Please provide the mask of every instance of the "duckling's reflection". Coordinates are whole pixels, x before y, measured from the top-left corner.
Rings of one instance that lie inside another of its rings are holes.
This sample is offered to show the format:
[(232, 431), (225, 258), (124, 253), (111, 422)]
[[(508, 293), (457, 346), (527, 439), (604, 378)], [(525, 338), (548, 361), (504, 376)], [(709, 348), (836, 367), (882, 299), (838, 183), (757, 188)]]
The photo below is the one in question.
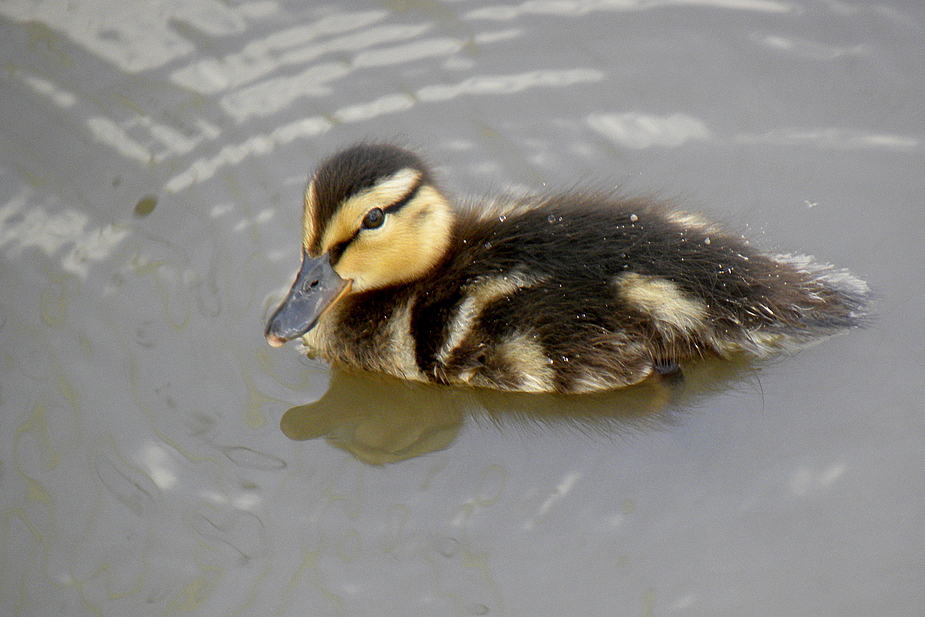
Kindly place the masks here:
[(611, 435), (663, 427), (675, 419), (699, 397), (754, 378), (758, 371), (757, 365), (724, 361), (704, 361), (685, 368), (683, 378), (680, 373), (651, 379), (635, 386), (609, 392), (580, 395), (506, 393), (483, 389), (450, 387), (402, 380), (383, 375), (333, 369), (329, 389), (318, 401), (289, 409), (280, 420), (281, 431), (292, 440), (305, 440), (323, 437), (331, 444), (349, 452), (365, 463), (377, 465), (399, 461), (448, 448), (454, 441), (465, 420), (503, 426), (513, 423), (524, 425), (552, 425)]

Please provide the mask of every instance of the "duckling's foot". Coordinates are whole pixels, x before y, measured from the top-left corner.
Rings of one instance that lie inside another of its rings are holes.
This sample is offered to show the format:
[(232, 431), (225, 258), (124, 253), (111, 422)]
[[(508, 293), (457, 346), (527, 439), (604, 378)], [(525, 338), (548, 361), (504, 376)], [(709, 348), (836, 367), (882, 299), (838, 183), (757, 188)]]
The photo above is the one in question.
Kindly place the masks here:
[(672, 385), (680, 385), (684, 383), (684, 375), (680, 365), (677, 361), (671, 360), (660, 360), (654, 362), (653, 366), (655, 370), (664, 381)]

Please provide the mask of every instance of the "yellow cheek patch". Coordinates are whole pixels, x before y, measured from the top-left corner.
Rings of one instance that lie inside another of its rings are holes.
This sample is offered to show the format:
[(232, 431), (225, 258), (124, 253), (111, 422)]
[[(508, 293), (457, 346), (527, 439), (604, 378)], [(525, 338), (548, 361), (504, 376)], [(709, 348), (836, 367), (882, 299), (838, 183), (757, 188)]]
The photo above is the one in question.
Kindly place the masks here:
[[(444, 256), (450, 241), (453, 218), (451, 207), (432, 187), (422, 185), (414, 198), (398, 211), (387, 215), (383, 225), (375, 229), (363, 230), (347, 248), (334, 268), (340, 276), (354, 281), (353, 290), (358, 292), (370, 289), (381, 288), (419, 278), (437, 265)], [(397, 198), (407, 195), (407, 190)], [(365, 216), (366, 209), (361, 209)]]
[(363, 218), (373, 208), (378, 207), (384, 209), (402, 199), (411, 192), (420, 179), (420, 172), (413, 169), (407, 168), (401, 170), (370, 188), (355, 195), (347, 200), (329, 222), (324, 232), (321, 243), (322, 252), (328, 252), (335, 244), (351, 239), (360, 228)]
[(705, 321), (707, 316), (706, 307), (699, 301), (689, 298), (672, 282), (659, 277), (628, 273), (617, 278), (616, 283), (619, 296), (626, 302), (641, 312), (651, 317), (659, 331), (668, 338), (672, 338), (677, 334), (685, 335), (702, 330), (706, 327)]

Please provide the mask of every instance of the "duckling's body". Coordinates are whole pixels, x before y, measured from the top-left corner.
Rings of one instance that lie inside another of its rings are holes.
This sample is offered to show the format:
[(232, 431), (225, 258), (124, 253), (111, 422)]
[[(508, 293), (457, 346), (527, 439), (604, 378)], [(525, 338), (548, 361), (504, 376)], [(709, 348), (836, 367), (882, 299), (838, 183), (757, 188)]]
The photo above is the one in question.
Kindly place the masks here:
[(608, 195), (581, 193), (553, 197), (504, 200), (461, 208), (454, 207), (434, 188), (429, 171), (414, 154), (390, 145), (359, 145), (338, 154), (320, 166), (307, 190), (303, 231), (303, 267), (289, 295), (268, 323), (267, 338), (275, 346), (300, 335), (309, 352), (332, 362), (411, 379), (530, 392), (588, 392), (632, 385), (654, 374), (675, 373), (682, 364), (709, 355), (745, 354), (759, 357), (855, 326), (862, 317), (868, 294), (866, 284), (846, 273), (801, 257), (771, 257), (755, 251), (744, 240), (694, 216), (669, 210), (646, 199), (618, 200)]

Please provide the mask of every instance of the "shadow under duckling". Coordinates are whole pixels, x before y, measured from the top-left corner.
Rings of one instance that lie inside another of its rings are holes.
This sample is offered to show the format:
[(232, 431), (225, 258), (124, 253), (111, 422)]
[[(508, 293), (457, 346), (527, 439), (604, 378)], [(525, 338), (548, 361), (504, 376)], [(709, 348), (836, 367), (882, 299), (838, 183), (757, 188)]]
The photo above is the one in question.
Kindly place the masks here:
[(287, 296), (268, 321), (265, 334), (273, 347), (300, 337), (308, 353), (338, 365), (385, 373), (411, 380), (521, 392), (588, 393), (634, 385), (652, 376), (678, 381), (683, 366), (704, 357), (766, 357), (863, 324), (870, 293), (866, 284), (846, 271), (813, 262), (811, 257), (760, 253), (740, 237), (696, 215), (674, 211), (649, 198), (622, 199), (602, 193), (587, 192), (497, 200), (456, 207), (436, 188), (430, 169), (414, 153), (390, 144), (359, 144), (336, 154), (318, 167), (305, 193), (302, 232), (302, 266)]

